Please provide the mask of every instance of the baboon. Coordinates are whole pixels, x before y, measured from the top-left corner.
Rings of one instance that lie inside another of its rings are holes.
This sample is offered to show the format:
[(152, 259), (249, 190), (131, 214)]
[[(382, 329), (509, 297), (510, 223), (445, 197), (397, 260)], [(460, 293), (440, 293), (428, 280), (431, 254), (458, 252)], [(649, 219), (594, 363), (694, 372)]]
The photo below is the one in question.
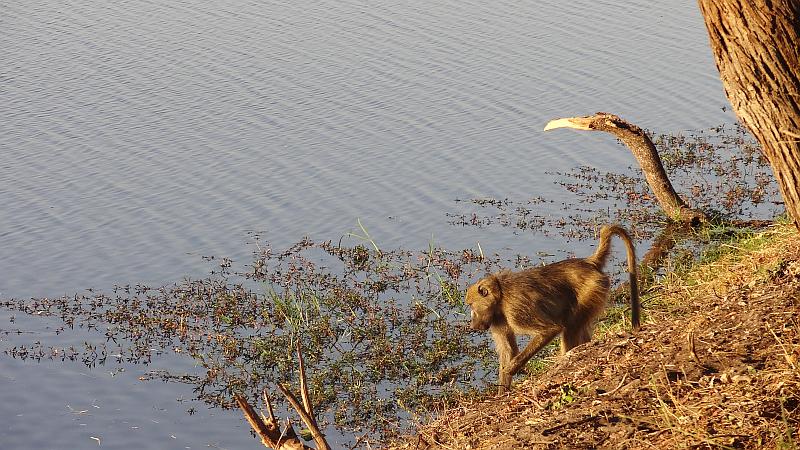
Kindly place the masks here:
[[(639, 329), (640, 311), (637, 284), (635, 249), (630, 235), (620, 225), (608, 225), (601, 228), (599, 243), (594, 254), (586, 258), (575, 258), (516, 272), (505, 270), (489, 275), (469, 287), (466, 294), (466, 302), (471, 308), (471, 328), (477, 330), (490, 330), (495, 342), (500, 364), (499, 377), (499, 390), (501, 394), (510, 388), (512, 378), (527, 362), (534, 355), (560, 333), (562, 354), (576, 346), (590, 341), (596, 318), (604, 309), (609, 292), (610, 280), (603, 270), (610, 253), (610, 242), (612, 235), (620, 236), (627, 247), (627, 259), (630, 281), (632, 325), (634, 329)], [(531, 335), (531, 340), (520, 353), (516, 341), (516, 334)]]

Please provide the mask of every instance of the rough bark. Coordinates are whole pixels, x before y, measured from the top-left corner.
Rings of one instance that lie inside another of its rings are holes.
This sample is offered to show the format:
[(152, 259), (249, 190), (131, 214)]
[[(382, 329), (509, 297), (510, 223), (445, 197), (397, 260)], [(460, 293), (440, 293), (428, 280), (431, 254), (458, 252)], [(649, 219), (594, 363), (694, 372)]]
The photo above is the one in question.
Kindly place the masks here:
[(748, 128), (758, 141), (777, 179), (786, 208), (796, 227), (800, 230), (800, 0), (697, 0), (709, 34), (710, 43), (727, 97), (740, 121)]

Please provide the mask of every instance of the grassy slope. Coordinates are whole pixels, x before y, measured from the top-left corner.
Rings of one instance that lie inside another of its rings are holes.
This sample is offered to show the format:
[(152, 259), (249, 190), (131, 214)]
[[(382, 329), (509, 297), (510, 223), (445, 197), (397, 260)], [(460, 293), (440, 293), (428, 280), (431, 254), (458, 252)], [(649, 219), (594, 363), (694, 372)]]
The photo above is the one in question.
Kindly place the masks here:
[(552, 367), (540, 375), (521, 378), (509, 396), (481, 399), (442, 413), (437, 421), (419, 427), (418, 434), (396, 444), (396, 448), (484, 448), (489, 449), (540, 448), (798, 448), (800, 423), (800, 236), (788, 225), (778, 225), (763, 233), (720, 247), (714, 261), (701, 264), (679, 276), (673, 274), (643, 295), (647, 319), (640, 332), (632, 334), (613, 326), (602, 336), (562, 357), (554, 358)]

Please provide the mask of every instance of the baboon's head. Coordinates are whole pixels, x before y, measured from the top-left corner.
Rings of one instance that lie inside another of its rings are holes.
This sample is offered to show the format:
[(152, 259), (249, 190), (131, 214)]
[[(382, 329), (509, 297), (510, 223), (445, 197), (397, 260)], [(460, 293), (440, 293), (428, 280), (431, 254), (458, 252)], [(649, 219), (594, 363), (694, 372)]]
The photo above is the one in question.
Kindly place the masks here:
[(466, 303), (471, 307), (471, 328), (475, 330), (487, 330), (491, 326), (500, 307), (500, 303), (502, 299), (502, 292), (500, 283), (495, 275), (489, 275), (469, 287), (466, 293)]

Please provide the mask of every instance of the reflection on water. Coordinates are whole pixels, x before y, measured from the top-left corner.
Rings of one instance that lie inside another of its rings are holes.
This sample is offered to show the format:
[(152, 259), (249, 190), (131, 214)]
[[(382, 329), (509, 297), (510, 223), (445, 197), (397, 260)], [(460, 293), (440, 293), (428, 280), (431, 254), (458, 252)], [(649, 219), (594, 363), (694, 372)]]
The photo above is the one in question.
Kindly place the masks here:
[[(564, 9), (562, 2), (408, 2), (309, 1), (45, 2), (10, 1), (0, 6), (0, 131), (2, 206), (0, 217), (0, 297), (56, 296), (93, 286), (107, 290), (116, 284), (144, 282), (157, 285), (206, 272), (201, 255), (224, 255), (247, 261), (246, 231), (261, 230), (269, 241), (282, 246), (308, 235), (318, 239), (339, 239), (361, 218), (381, 247), (425, 248), (430, 240), (449, 248), (537, 248), (562, 251), (563, 244), (531, 233), (452, 227), (446, 213), (464, 214), (471, 206), (452, 201), (474, 197), (524, 199), (538, 195), (555, 201), (540, 204), (542, 215), (556, 214), (562, 192), (544, 172), (563, 172), (590, 162), (601, 169), (630, 165), (632, 157), (606, 137), (565, 133), (543, 135), (539, 130), (550, 118), (609, 110), (641, 125), (667, 131), (706, 127), (730, 120), (696, 7), (678, 2), (577, 2)], [(152, 382), (137, 382), (138, 365), (117, 376), (60, 363), (38, 365), (1, 358), (0, 390), (13, 393), (21, 403), (7, 402), (0, 416), (10, 418), (0, 437), (14, 448), (53, 447), (52, 435), (66, 448), (85, 447), (100, 433), (103, 447), (195, 447), (219, 441), (235, 448), (254, 445), (236, 415), (217, 411), (190, 417), (171, 399), (190, 394)], [(52, 337), (58, 324), (0, 313), (0, 331), (31, 330)], [(173, 369), (182, 363), (169, 358), (155, 362)], [(13, 334), (0, 337), (3, 347), (14, 346)], [(58, 338), (75, 339), (67, 329)]]

